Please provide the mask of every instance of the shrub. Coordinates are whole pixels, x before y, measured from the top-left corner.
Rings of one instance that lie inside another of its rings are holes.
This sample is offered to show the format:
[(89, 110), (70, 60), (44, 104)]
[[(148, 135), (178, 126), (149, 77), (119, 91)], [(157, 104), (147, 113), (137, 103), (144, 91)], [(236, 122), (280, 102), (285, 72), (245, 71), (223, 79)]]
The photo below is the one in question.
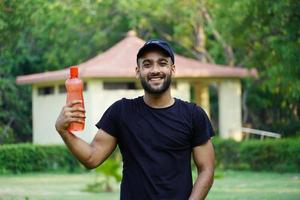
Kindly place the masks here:
[[(262, 171), (293, 172), (300, 172), (300, 137), (287, 139), (273, 139), (260, 141), (256, 140), (237, 142), (233, 140), (225, 140), (216, 137), (212, 140), (215, 148), (217, 164), (217, 167), (223, 169), (246, 169)], [(0, 146), (0, 174), (11, 173), (38, 172), (64, 171), (68, 172), (79, 171), (84, 171), (85, 169), (68, 150), (64, 145), (45, 145), (23, 144), (8, 144)], [(95, 171), (106, 176), (113, 176), (118, 182), (120, 179), (121, 158), (117, 150), (106, 164), (105, 163)]]
[(253, 141), (245, 142), (241, 143), (241, 151), (240, 149), (241, 157), (241, 162), (249, 164), (250, 169), (254, 170), (267, 171), (290, 172), (295, 172), (300, 171), (300, 139), (293, 140), (295, 139), (282, 139), (280, 140)]
[(122, 160), (118, 146), (111, 156), (102, 164), (95, 169), (96, 178), (95, 178), (93, 183), (87, 185), (84, 191), (91, 192), (111, 192), (117, 190), (119, 187), (119, 183), (121, 182), (122, 176)]
[(213, 142), (215, 149), (217, 161), (217, 167), (224, 169), (247, 169), (261, 171), (293, 172), (300, 172), (300, 138), (280, 139), (272, 139), (260, 141), (261, 140), (254, 140), (238, 142), (231, 140), (223, 140), (218, 138), (214, 138)]
[(80, 164), (67, 149), (64, 145), (44, 145), (22, 144), (9, 144), (0, 146), (0, 174), (9, 173), (37, 172), (60, 171), (66, 171), (71, 172), (77, 170), (82, 170), (84, 169)]
[(216, 163), (219, 168), (224, 169), (228, 168), (232, 169), (239, 168), (240, 164), (240, 158), (239, 160), (240, 155), (239, 151), (240, 145), (239, 143), (231, 139), (226, 140), (218, 138), (214, 138), (213, 141), (214, 146), (215, 150), (216, 159)]

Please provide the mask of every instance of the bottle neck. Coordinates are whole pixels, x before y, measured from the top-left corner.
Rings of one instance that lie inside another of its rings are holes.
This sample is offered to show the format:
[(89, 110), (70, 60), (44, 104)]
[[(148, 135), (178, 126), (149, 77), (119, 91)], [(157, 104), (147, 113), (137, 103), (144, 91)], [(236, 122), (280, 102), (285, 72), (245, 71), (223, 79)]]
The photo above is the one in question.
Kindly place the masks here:
[(78, 78), (78, 67), (72, 66), (74, 67), (70, 67), (70, 76), (71, 80), (73, 78)]

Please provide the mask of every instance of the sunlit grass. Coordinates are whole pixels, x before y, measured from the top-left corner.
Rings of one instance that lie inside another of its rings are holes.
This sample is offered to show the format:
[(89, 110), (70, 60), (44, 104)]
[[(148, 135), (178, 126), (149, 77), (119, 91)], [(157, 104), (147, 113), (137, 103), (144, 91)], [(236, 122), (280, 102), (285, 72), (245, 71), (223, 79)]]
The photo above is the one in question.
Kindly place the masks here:
[[(91, 173), (85, 173), (83, 174), (33, 174), (0, 176), (0, 200), (53, 200), (78, 200), (85, 199), (94, 200), (98, 199), (105, 200), (115, 200), (119, 199), (119, 192), (117, 191), (110, 193), (94, 193), (84, 192), (84, 188), (95, 181), (95, 174)], [(284, 174), (260, 172), (255, 172), (227, 171), (223, 172), (217, 171), (217, 175), (212, 189), (207, 199), (210, 200), (251, 200), (270, 200), (275, 200), (279, 199), (286, 200), (298, 200), (300, 196), (300, 174)]]

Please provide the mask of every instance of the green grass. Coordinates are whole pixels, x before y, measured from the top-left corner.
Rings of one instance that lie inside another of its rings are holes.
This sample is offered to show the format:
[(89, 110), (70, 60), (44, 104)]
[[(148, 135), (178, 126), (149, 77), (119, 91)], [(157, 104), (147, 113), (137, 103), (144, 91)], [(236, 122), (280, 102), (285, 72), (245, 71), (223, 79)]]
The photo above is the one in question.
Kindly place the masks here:
[(276, 173), (256, 172), (246, 172), (228, 171), (223, 173), (223, 177), (219, 179), (216, 179), (207, 199), (210, 200), (300, 200), (300, 174), (280, 174)]
[(95, 200), (104, 199), (115, 200), (119, 199), (119, 193), (100, 193), (102, 194), (84, 192), (83, 191), (87, 184), (92, 183), (95, 179), (95, 175), (92, 173), (87, 173), (85, 174), (32, 174), (16, 175), (0, 176), (0, 200), (83, 200), (81, 199)]
[[(36, 174), (10, 175), (0, 176), (0, 200), (27, 200), (80, 200), (84, 199), (95, 200), (115, 200), (119, 199), (119, 192), (109, 193), (88, 193), (83, 191), (86, 185), (93, 182), (96, 176), (92, 173), (87, 173), (85, 174)], [(209, 195), (206, 199), (211, 200), (257, 200), (300, 200), (300, 174), (285, 174), (258, 172), (225, 171), (216, 179)]]

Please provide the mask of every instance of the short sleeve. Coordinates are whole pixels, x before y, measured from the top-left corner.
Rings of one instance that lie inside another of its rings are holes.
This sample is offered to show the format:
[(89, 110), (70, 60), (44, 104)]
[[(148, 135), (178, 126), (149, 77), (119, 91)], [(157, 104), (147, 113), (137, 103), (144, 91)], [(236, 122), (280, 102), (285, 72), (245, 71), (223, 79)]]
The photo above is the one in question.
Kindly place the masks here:
[(115, 137), (117, 137), (118, 132), (120, 112), (121, 100), (120, 100), (111, 105), (105, 112), (99, 121), (96, 125), (97, 128), (103, 130), (109, 134)]
[(214, 131), (212, 127), (211, 123), (207, 115), (203, 109), (196, 105), (193, 108), (193, 116), (192, 114), (193, 120), (192, 118), (193, 126), (192, 146), (193, 147), (200, 145), (204, 143), (208, 140), (213, 136), (214, 136)]

